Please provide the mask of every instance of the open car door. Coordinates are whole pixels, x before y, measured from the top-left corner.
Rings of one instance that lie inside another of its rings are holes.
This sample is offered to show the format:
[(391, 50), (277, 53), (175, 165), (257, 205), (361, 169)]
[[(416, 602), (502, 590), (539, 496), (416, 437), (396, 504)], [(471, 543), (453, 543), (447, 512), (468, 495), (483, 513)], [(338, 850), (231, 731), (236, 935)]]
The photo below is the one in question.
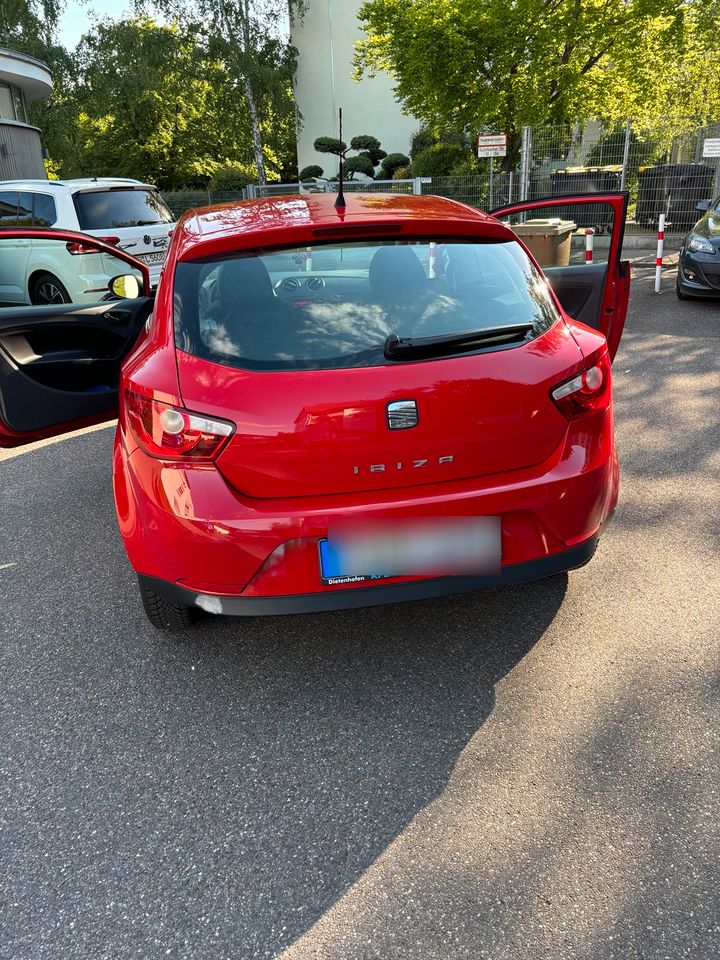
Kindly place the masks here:
[[(585, 324), (603, 332), (607, 340), (610, 357), (614, 359), (623, 331), (627, 310), (630, 285), (630, 264), (621, 257), (628, 193), (594, 193), (532, 200), (508, 205), (494, 209), (490, 213), (510, 226), (528, 248), (542, 268), (566, 313)], [(592, 260), (586, 260), (586, 230), (594, 231)]]
[(120, 367), (144, 327), (152, 307), (149, 272), (145, 264), (104, 241), (76, 232), (17, 228), (0, 231), (0, 447), (13, 447), (114, 418), (117, 408), (117, 390)]

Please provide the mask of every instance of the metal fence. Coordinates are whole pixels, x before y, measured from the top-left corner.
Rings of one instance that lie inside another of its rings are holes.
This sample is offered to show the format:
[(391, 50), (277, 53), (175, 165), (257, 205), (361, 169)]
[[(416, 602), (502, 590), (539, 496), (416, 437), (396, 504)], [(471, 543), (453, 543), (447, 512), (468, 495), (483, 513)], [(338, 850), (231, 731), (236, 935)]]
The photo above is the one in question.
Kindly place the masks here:
[(661, 212), (666, 215), (668, 232), (685, 233), (700, 216), (697, 204), (720, 194), (720, 157), (706, 156), (708, 140), (720, 138), (720, 123), (679, 134), (670, 127), (638, 130), (628, 119), (624, 124), (608, 128), (597, 123), (569, 126), (525, 128), (523, 132), (523, 147), (519, 161), (521, 198), (556, 197), (578, 192), (597, 192), (609, 190), (627, 190), (630, 195), (627, 227), (632, 233), (656, 230)]
[[(683, 132), (662, 125), (650, 130), (637, 128), (630, 120), (608, 128), (598, 123), (523, 128), (519, 154), (504, 161), (505, 170), (490, 169), (483, 175), (467, 175), (395, 180), (345, 180), (344, 191), (439, 195), (487, 210), (513, 201), (591, 192), (628, 190), (630, 197), (626, 232), (647, 233), (656, 230), (660, 213), (665, 213), (668, 233), (685, 233), (699, 217), (698, 202), (720, 195), (720, 156), (709, 156), (708, 140), (720, 141), (720, 123)], [(319, 192), (336, 192), (338, 183), (320, 180), (310, 183), (273, 183), (262, 186), (252, 184), (241, 191), (216, 193), (210, 190), (163, 194), (174, 214), (178, 216), (191, 207), (251, 198)]]

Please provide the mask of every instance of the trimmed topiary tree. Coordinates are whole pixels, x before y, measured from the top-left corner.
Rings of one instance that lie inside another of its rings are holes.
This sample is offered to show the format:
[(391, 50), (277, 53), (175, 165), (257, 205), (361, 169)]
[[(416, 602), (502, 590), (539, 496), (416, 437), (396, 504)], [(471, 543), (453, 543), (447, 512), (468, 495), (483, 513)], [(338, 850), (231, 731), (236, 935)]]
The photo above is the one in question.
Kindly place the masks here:
[(397, 170), (408, 166), (410, 162), (409, 158), (405, 155), (401, 153), (393, 153), (388, 155), (382, 160), (380, 173), (383, 179), (393, 179)]
[[(318, 137), (314, 142), (314, 148), (317, 152), (335, 155), (344, 162), (344, 171), (348, 180), (352, 180), (357, 173), (363, 174), (369, 178), (374, 180), (376, 167), (387, 158), (387, 154), (382, 148), (378, 139), (369, 135), (359, 135), (351, 139), (349, 147), (345, 142), (333, 137)], [(348, 157), (348, 150), (356, 151), (356, 155)]]
[(308, 182), (318, 178), (323, 178), (323, 168), (316, 164), (314, 165), (309, 165), (305, 167), (299, 172), (299, 176), (298, 178), (300, 182)]

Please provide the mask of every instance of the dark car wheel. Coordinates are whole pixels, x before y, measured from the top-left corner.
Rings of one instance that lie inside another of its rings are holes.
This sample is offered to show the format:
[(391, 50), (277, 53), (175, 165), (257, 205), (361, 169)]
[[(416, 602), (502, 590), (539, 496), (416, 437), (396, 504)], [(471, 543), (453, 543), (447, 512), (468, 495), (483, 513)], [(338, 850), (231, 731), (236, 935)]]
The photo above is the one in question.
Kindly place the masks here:
[(63, 285), (55, 276), (49, 273), (43, 273), (35, 277), (32, 284), (30, 292), (30, 300), (33, 305), (50, 305), (71, 303), (72, 299)]
[(195, 624), (200, 617), (201, 611), (194, 607), (169, 602), (147, 587), (139, 577), (139, 588), (144, 609), (148, 619), (153, 626), (160, 630), (179, 631), (187, 629)]
[(680, 286), (679, 282), (676, 282), (676, 295), (679, 300), (684, 301), (691, 299), (688, 295), (683, 292)]

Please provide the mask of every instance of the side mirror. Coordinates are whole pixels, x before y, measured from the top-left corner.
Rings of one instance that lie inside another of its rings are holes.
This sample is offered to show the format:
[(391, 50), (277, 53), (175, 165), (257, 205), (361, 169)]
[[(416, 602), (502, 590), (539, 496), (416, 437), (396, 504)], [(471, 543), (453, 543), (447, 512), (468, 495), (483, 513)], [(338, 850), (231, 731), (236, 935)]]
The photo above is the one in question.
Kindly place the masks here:
[(116, 296), (122, 299), (132, 299), (137, 298), (140, 294), (140, 285), (138, 279), (132, 274), (114, 276), (109, 283), (109, 290)]
[(699, 212), (707, 212), (710, 206), (711, 200), (703, 200), (698, 202), (695, 209)]

